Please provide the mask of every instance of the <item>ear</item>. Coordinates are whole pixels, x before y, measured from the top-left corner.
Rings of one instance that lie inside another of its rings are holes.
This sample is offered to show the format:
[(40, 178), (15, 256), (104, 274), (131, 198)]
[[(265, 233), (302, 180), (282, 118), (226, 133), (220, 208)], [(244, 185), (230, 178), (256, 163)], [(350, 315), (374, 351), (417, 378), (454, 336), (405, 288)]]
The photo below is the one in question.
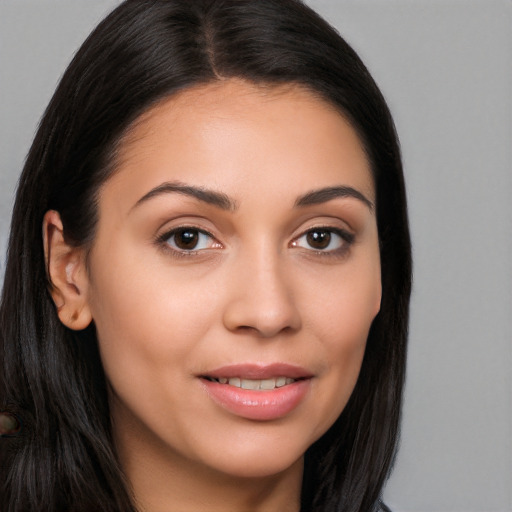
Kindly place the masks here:
[(65, 241), (62, 221), (58, 212), (51, 210), (45, 213), (43, 224), (43, 231), (45, 260), (50, 286), (50, 292), (57, 309), (58, 317), (64, 325), (74, 330), (82, 330), (90, 324), (92, 317), (87, 298), (87, 294), (89, 287), (89, 280), (87, 275), (84, 249), (72, 246)]

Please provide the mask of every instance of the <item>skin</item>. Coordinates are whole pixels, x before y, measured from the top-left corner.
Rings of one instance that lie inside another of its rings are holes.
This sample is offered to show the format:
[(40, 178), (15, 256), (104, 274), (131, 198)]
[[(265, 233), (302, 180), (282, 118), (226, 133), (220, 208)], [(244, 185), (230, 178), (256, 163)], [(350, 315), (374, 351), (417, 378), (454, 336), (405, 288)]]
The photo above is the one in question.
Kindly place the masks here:
[[(66, 245), (57, 211), (45, 216), (46, 256), (53, 285), (52, 292), (62, 323), (79, 330), (94, 320), (110, 391), (114, 435), (120, 459), (141, 510), (150, 512), (189, 511), (299, 511), (304, 451), (330, 427), (345, 407), (359, 374), (369, 328), (380, 307), (381, 293), (379, 248), (374, 208), (374, 187), (366, 154), (353, 128), (329, 105), (298, 86), (271, 88), (230, 80), (187, 90), (159, 104), (141, 117), (122, 141), (115, 174), (102, 187), (99, 199), (99, 222), (96, 237), (89, 252)], [(291, 412), (275, 420), (251, 420), (229, 412), (210, 399), (199, 376), (223, 365), (248, 362), (262, 364), (285, 362), (305, 368), (311, 374), (306, 395)], [(224, 209), (183, 193), (163, 192), (141, 199), (164, 182), (206, 188), (229, 197), (233, 207)], [(340, 196), (297, 207), (297, 199), (312, 191), (332, 187), (349, 187), (362, 197)], [(195, 251), (179, 249), (178, 238), (166, 234), (179, 226), (206, 231)], [(326, 247), (311, 246), (310, 236), (320, 231), (332, 239)], [(337, 231), (351, 235), (344, 240)]]

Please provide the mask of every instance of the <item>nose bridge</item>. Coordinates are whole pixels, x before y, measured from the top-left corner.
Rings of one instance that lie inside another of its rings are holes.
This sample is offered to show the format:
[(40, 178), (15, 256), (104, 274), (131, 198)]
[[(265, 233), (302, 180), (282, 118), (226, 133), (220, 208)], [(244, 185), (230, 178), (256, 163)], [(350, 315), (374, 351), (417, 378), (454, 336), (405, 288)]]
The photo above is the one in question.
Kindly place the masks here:
[(286, 330), (295, 330), (299, 328), (301, 323), (299, 312), (295, 302), (294, 291), (284, 257), (274, 245), (266, 243), (252, 250), (241, 250), (232, 269), (232, 281), (224, 316), (224, 321), (227, 328), (231, 330), (242, 329), (251, 329), (263, 337), (270, 337)]

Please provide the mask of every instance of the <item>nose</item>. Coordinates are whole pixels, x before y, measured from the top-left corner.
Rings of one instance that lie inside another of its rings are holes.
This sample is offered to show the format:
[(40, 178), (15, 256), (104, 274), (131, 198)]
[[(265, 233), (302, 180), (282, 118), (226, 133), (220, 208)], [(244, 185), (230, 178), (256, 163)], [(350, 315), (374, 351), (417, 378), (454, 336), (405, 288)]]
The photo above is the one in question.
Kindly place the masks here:
[(258, 256), (253, 255), (247, 258), (241, 258), (231, 270), (228, 286), (228, 298), (224, 312), (223, 321), (226, 328), (232, 332), (241, 331), (250, 331), (263, 338), (271, 338), (281, 333), (297, 331), (301, 326), (301, 317), (297, 305), (289, 269), (285, 269), (283, 264), (277, 255), (270, 255), (262, 251)]

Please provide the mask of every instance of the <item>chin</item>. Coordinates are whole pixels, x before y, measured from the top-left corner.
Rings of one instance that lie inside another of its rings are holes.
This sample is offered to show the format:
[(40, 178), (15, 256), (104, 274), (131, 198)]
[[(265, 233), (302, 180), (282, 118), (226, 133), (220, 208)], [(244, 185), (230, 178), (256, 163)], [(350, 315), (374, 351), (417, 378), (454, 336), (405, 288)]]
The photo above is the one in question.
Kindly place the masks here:
[[(215, 451), (207, 450), (202, 462), (221, 473), (232, 476), (243, 478), (262, 478), (274, 476), (290, 470), (294, 471), (298, 470), (302, 471), (304, 453), (310, 444), (309, 440), (300, 439), (296, 433), (287, 431), (277, 436), (269, 435), (269, 432), (260, 431), (241, 439), (234, 436), (218, 443)], [(269, 426), (262, 425), (263, 430)]]
[(235, 477), (245, 479), (262, 479), (272, 477), (290, 471), (302, 471), (303, 463), (303, 457), (302, 453), (298, 459), (284, 459), (278, 455), (269, 454), (269, 456), (263, 457), (254, 457), (250, 459), (245, 458), (240, 458), (236, 461), (232, 459), (223, 463), (217, 460), (216, 465), (217, 470), (231, 477)]

